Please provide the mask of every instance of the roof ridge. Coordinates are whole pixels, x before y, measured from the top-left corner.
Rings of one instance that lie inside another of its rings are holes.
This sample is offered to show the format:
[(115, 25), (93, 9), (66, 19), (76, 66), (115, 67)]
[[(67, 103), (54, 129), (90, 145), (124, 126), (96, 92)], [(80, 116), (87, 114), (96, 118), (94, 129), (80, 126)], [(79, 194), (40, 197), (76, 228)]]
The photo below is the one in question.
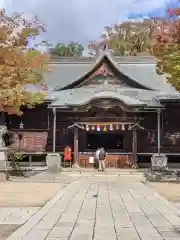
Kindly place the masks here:
[(155, 63), (156, 61), (156, 59), (152, 56), (115, 56), (109, 52), (105, 51), (107, 52), (102, 52), (102, 53), (97, 56), (99, 57), (88, 57), (84, 56), (78, 57), (52, 57), (50, 61), (50, 63), (81, 63), (79, 64), (87, 63), (98, 62), (102, 57), (106, 55), (107, 56), (111, 58), (113, 58), (114, 61), (118, 63)]
[[(91, 68), (91, 70), (89, 70), (86, 72), (81, 76), (80, 76), (70, 84), (68, 84), (62, 88), (60, 89), (62, 90), (66, 89), (68, 86), (72, 86), (74, 84), (78, 82), (84, 78), (90, 73), (94, 71), (98, 65), (100, 65), (106, 58), (109, 61), (116, 70), (117, 71), (129, 79), (129, 81), (135, 83), (137, 85), (136, 87), (140, 86), (139, 87), (151, 90), (155, 90), (151, 88), (141, 83), (140, 83), (135, 79), (130, 76), (122, 70), (119, 68), (117, 63), (110, 52), (108, 51), (104, 51), (106, 52), (103, 52), (99, 55), (98, 56), (95, 62), (93, 62), (90, 64)], [(59, 84), (58, 86), (56, 86), (54, 90), (58, 91), (59, 90), (60, 90)]]
[(110, 54), (106, 55), (105, 55), (108, 59), (118, 71), (122, 73), (127, 77), (136, 83), (142, 86), (142, 87), (146, 87), (144, 88), (151, 90), (155, 90), (149, 87), (144, 84), (140, 83), (135, 79), (130, 76), (126, 73), (120, 69), (119, 68), (117, 65), (117, 63)]
[(56, 65), (61, 64), (78, 64), (76, 65), (81, 64), (79, 65), (84, 64), (85, 65), (86, 63), (86, 65), (94, 63), (94, 61), (90, 62), (72, 62), (74, 61), (70, 62), (56, 62), (52, 61), (48, 63), (51, 64), (58, 64)]

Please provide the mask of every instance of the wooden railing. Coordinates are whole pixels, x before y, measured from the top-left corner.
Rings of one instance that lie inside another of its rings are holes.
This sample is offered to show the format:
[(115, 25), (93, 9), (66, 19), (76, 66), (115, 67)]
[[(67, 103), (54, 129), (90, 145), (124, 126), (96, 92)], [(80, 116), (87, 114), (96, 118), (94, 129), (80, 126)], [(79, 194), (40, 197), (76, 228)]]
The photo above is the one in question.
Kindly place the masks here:
[[(133, 164), (132, 153), (120, 153), (116, 154), (110, 153), (108, 154), (107, 154), (105, 162), (106, 168), (131, 168)], [(80, 153), (79, 156), (79, 165), (82, 167), (93, 167), (93, 166), (97, 167), (98, 164), (95, 157), (95, 152), (94, 154), (84, 153)], [(89, 161), (89, 157), (94, 157), (94, 164), (91, 164)]]
[(168, 153), (180, 153), (180, 146), (176, 146), (170, 145), (172, 146), (161, 146), (161, 152)]

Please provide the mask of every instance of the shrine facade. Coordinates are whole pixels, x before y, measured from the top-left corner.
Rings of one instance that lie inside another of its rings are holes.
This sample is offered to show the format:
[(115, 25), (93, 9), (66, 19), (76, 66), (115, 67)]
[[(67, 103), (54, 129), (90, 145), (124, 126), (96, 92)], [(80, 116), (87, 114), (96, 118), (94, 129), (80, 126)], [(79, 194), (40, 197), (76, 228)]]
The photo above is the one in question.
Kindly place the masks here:
[[(151, 57), (114, 57), (107, 51), (96, 58), (62, 58), (52, 59), (51, 66), (55, 69), (44, 76), (46, 87), (47, 96), (44, 103), (32, 109), (24, 109), (24, 113), (21, 117), (15, 116), (9, 116), (6, 118), (8, 129), (14, 133), (15, 142), (12, 146), (16, 149), (21, 149), (31, 156), (39, 155), (45, 157), (47, 153), (54, 152), (63, 154), (64, 148), (68, 146), (72, 148), (72, 164), (87, 167), (92, 166), (88, 159), (93, 156), (97, 148), (103, 146), (107, 152), (106, 167), (131, 167), (146, 162), (150, 162), (150, 158), (153, 153), (165, 153), (171, 161), (178, 162), (176, 159), (180, 154), (180, 131), (179, 127), (180, 117), (180, 94), (174, 90), (172, 86), (168, 84), (164, 76), (157, 75), (155, 69), (156, 65), (155, 60)], [(33, 86), (29, 86), (29, 91), (34, 91)]]

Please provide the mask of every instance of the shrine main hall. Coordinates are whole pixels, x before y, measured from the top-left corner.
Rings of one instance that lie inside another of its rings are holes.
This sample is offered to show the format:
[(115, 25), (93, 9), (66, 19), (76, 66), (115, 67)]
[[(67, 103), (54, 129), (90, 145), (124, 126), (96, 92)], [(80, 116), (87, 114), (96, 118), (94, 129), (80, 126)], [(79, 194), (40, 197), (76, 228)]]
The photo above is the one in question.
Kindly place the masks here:
[[(170, 163), (175, 164), (179, 164), (180, 148), (180, 95), (167, 81), (165, 76), (156, 74), (156, 63), (154, 58), (150, 56), (140, 56), (114, 57), (110, 51), (102, 51), (97, 57), (81, 57), (77, 58), (69, 57), (52, 57), (50, 64), (54, 71), (46, 73), (44, 77), (45, 85), (43, 90), (48, 94), (43, 104), (39, 105), (32, 109), (24, 109), (24, 114), (21, 116), (8, 116), (6, 120), (8, 129), (13, 132), (16, 139), (14, 144), (14, 148), (22, 150), (35, 162), (41, 162), (48, 153), (59, 153), (63, 156), (64, 150), (67, 146), (72, 149), (72, 165), (77, 165), (81, 167), (90, 167), (92, 163), (88, 160), (94, 156), (95, 152), (98, 147), (104, 147), (107, 153), (106, 166), (120, 168), (138, 166), (144, 166), (150, 164), (151, 156), (155, 153), (165, 153)], [(36, 87), (29, 86), (29, 91), (36, 91)], [(21, 138), (17, 137), (21, 134)]]

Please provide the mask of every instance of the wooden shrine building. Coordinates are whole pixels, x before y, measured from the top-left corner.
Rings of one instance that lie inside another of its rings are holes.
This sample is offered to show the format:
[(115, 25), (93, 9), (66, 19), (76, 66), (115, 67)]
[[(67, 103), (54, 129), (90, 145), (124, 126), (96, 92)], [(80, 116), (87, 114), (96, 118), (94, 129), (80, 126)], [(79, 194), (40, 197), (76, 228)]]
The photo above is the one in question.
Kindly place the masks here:
[[(73, 156), (73, 164), (83, 167), (89, 167), (89, 157), (93, 155), (98, 147), (103, 146), (106, 150), (108, 154), (107, 159), (107, 166), (112, 167), (131, 167), (135, 164), (141, 164), (149, 161), (153, 153), (160, 152), (165, 153), (168, 157), (169, 161), (180, 163), (179, 154), (180, 156), (180, 94), (174, 90), (172, 86), (168, 84), (164, 76), (157, 75), (155, 70), (156, 66), (154, 57), (113, 57), (110, 52), (104, 51), (96, 58), (89, 58), (85, 57), (77, 58), (54, 58), (50, 64), (55, 69), (45, 75), (46, 89), (48, 95), (44, 103), (31, 110), (24, 109), (24, 113), (21, 117), (15, 116), (8, 116), (7, 121), (8, 129), (14, 132), (16, 140), (14, 147), (22, 150), (32, 157), (41, 156), (45, 159), (45, 155), (50, 152), (63, 153), (66, 146), (72, 147)], [(30, 91), (36, 91), (36, 87), (28, 86)]]

